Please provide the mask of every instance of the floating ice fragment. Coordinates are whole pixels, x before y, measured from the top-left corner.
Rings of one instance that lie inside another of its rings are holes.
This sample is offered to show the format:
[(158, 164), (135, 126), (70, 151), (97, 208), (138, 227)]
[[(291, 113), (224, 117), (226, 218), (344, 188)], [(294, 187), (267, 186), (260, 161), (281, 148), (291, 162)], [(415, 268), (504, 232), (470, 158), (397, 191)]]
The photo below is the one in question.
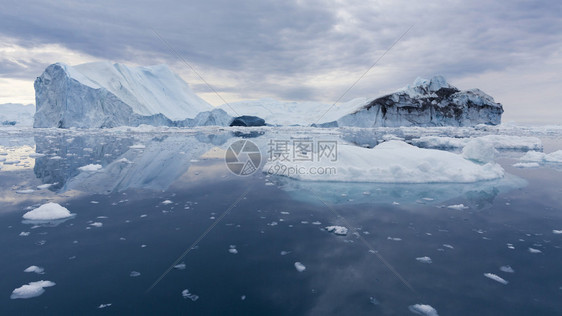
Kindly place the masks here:
[(137, 277), (141, 275), (141, 273), (136, 271), (131, 271), (130, 273), (130, 277)]
[(22, 232), (24, 231), (20, 232), (19, 236), (29, 236), (30, 234), (30, 232)]
[(513, 164), (513, 167), (520, 168), (535, 168), (540, 167), (540, 164), (536, 162), (521, 162)]
[(18, 288), (14, 289), (10, 297), (12, 299), (26, 299), (36, 297), (41, 295), (45, 292), (44, 288), (49, 287), (55, 286), (56, 283), (49, 281), (45, 281), (41, 280), (36, 282), (31, 282)]
[(104, 304), (100, 304), (98, 307), (98, 309), (101, 309), (109, 307), (113, 304), (111, 303), (108, 303)]
[(507, 265), (505, 266), (501, 266), (500, 269), (502, 272), (510, 273), (514, 273), (514, 269), (511, 266)]
[(455, 249), (454, 248), (452, 245), (448, 244), (443, 244), (443, 248), (444, 247), (451, 249)]
[(190, 293), (188, 289), (184, 289), (182, 292), (182, 297), (185, 299), (189, 299), (193, 301), (194, 301), (198, 300), (199, 296), (194, 294)]
[(389, 237), (391, 236), (387, 237), (387, 240), (397, 241), (401, 241), (403, 239), (395, 237)]
[(24, 270), (24, 272), (30, 273), (33, 272), (39, 274), (44, 274), (44, 268), (33, 265)]
[(417, 304), (409, 306), (409, 310), (413, 313), (424, 316), (438, 316), (436, 309), (429, 305), (423, 304)]
[(504, 279), (495, 274), (491, 273), (484, 273), (484, 276), (500, 283), (505, 285), (509, 282)]
[(553, 230), (552, 232), (555, 234), (562, 234), (562, 230)]
[(542, 253), (542, 252), (541, 250), (529, 247), (528, 249), (530, 253)]
[(83, 172), (96, 172), (103, 168), (102, 167), (102, 166), (98, 164), (88, 164), (88, 165), (80, 167), (77, 169)]
[(25, 189), (23, 190), (17, 190), (16, 193), (19, 194), (30, 194), (36, 191), (32, 189)]
[(284, 256), (289, 254), (292, 252), (288, 251), (282, 251), (281, 250), (280, 255)]
[(462, 210), (470, 208), (468, 207), (463, 204), (458, 204), (456, 205), (451, 205), (447, 206), (447, 208), (457, 210)]
[(186, 264), (182, 262), (182, 263), (175, 265), (174, 268), (178, 270), (182, 270), (186, 269)]
[(70, 213), (68, 209), (56, 203), (46, 203), (35, 209), (24, 214), (23, 218), (27, 220), (38, 221), (46, 221), (62, 219), (71, 217), (75, 215)]
[(50, 188), (53, 184), (41, 184), (43, 185), (39, 185), (36, 187), (38, 190), (42, 190)]
[(348, 232), (348, 228), (347, 228), (343, 226), (328, 226), (324, 228), (329, 232), (331, 232), (337, 235), (345, 236)]
[(420, 257), (416, 258), (416, 260), (422, 263), (426, 263), (428, 264), (432, 263), (432, 259), (430, 257), (426, 256), (422, 257)]
[(238, 252), (238, 250), (237, 250), (235, 245), (230, 245), (229, 250), (228, 248), (229, 253), (233, 254), (237, 254)]
[(167, 200), (160, 202), (165, 205), (168, 205), (174, 203), (170, 200)]
[(289, 215), (290, 213), (291, 212), (283, 211), (279, 213), (283, 214), (281, 215)]
[(305, 264), (304, 266), (301, 262), (295, 262), (294, 265), (296, 269), (298, 272), (302, 272), (306, 270)]
[(94, 227), (98, 227), (98, 228), (103, 226), (103, 223), (99, 222), (94, 222), (90, 224), (90, 225)]
[(376, 298), (371, 296), (369, 299), (370, 303), (374, 305), (379, 305), (380, 303)]
[(242, 302), (243, 301), (246, 299), (246, 295), (242, 295), (241, 298)]

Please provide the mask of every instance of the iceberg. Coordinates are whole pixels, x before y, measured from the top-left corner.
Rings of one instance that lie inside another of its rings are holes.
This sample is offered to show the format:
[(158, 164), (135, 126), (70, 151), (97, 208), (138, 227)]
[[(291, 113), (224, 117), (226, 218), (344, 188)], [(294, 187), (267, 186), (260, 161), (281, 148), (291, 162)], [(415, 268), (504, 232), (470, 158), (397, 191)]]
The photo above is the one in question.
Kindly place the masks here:
[(284, 176), (300, 180), (317, 181), (399, 183), (467, 183), (501, 178), (505, 175), (503, 168), (494, 162), (480, 163), (468, 160), (457, 154), (440, 150), (419, 148), (398, 140), (392, 140), (380, 144), (371, 149), (345, 144), (337, 147), (337, 161), (268, 161), (263, 168), (264, 173)]
[(36, 297), (42, 295), (45, 291), (45, 287), (51, 287), (57, 285), (54, 282), (41, 280), (42, 281), (31, 282), (28, 284), (22, 285), (21, 287), (14, 289), (10, 297), (12, 299), (26, 299)]
[(48, 66), (40, 77), (35, 80), (36, 110), (33, 126), (40, 128), (58, 127), (63, 128), (108, 128), (120, 126), (138, 126), (142, 124), (161, 126), (173, 126), (228, 125), (232, 119), (222, 110), (216, 109), (196, 95), (183, 80), (165, 65), (160, 65), (145, 67), (130, 67), (122, 64), (105, 62), (96, 62), (74, 66), (58, 63)]
[(480, 124), (496, 125), (501, 123), (502, 105), (495, 102), (492, 97), (477, 89), (462, 91), (447, 83), (442, 76), (435, 76), (429, 80), (418, 78), (413, 84), (394, 93), (375, 99), (358, 110), (340, 118), (330, 125), (361, 127), (367, 128), (372, 127), (423, 126), (474, 126)]
[(24, 219), (34, 221), (45, 221), (58, 220), (73, 217), (75, 214), (70, 213), (68, 209), (64, 207), (59, 204), (50, 202), (42, 205), (41, 206), (30, 211), (24, 214), (23, 217)]

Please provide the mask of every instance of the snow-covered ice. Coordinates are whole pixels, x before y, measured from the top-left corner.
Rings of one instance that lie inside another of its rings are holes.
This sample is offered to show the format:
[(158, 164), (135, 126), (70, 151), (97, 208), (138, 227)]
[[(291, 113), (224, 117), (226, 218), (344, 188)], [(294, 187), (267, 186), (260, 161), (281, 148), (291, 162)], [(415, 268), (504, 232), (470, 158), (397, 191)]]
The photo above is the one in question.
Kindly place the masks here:
[(298, 272), (302, 272), (306, 270), (306, 266), (300, 262), (295, 262), (294, 265), (295, 267)]
[(432, 259), (430, 257), (426, 256), (422, 257), (417, 257), (416, 260), (422, 263), (424, 263), (428, 264), (432, 263)]
[(417, 304), (409, 306), (409, 310), (413, 313), (424, 316), (438, 316), (438, 313), (436, 309), (429, 305), (423, 304)]
[(106, 303), (104, 304), (100, 304), (98, 307), (98, 309), (101, 309), (109, 307), (113, 304), (111, 303)]
[(92, 222), (94, 223), (90, 223), (90, 226), (96, 227), (98, 228), (103, 226), (103, 223), (99, 222)]
[(552, 230), (553, 234), (562, 234), (562, 230), (553, 230), (553, 232)]
[(24, 272), (31, 273), (44, 274), (44, 268), (38, 266), (32, 265), (25, 269)]
[(324, 228), (329, 232), (331, 232), (337, 235), (345, 236), (348, 232), (348, 228), (347, 228), (343, 226), (328, 226)]
[(509, 282), (495, 274), (491, 273), (484, 273), (484, 276), (493, 280), (500, 283), (505, 285), (509, 283)]
[(447, 206), (447, 208), (457, 210), (462, 210), (470, 208), (468, 207), (463, 204), (454, 204), (456, 205), (451, 205)]
[(51, 287), (57, 285), (54, 282), (41, 280), (42, 281), (31, 282), (28, 284), (22, 285), (21, 287), (14, 289), (10, 297), (12, 299), (26, 299), (36, 297), (42, 295), (45, 291), (45, 287)]
[(68, 209), (64, 207), (59, 204), (50, 202), (42, 205), (39, 207), (28, 212), (23, 215), (23, 218), (27, 220), (38, 221), (46, 221), (63, 219), (71, 217), (75, 215), (71, 213)]
[(102, 170), (102, 166), (98, 164), (90, 164), (78, 168), (78, 170), (82, 171), (83, 172), (95, 172), (100, 170), (101, 168)]
[(184, 299), (189, 299), (193, 301), (195, 301), (199, 299), (199, 296), (192, 293), (187, 289), (184, 289), (181, 294)]
[(511, 266), (507, 265), (505, 266), (501, 266), (500, 269), (502, 272), (510, 273), (514, 273), (515, 272), (513, 268)]
[[(301, 180), (314, 181), (372, 182), (387, 183), (442, 183), (446, 182), (465, 183), (497, 179), (504, 176), (504, 170), (500, 165), (493, 163), (480, 164), (463, 158), (461, 155), (441, 150), (419, 148), (400, 141), (393, 140), (378, 145), (372, 149), (349, 145), (338, 145), (338, 160), (333, 162), (313, 161), (268, 161), (262, 169), (266, 173), (285, 176)], [(317, 170), (314, 172), (296, 172), (302, 170)], [(329, 170), (330, 172), (318, 172), (318, 170)]]
[(538, 249), (530, 247), (528, 249), (529, 252), (534, 254), (541, 253), (542, 253), (542, 251)]

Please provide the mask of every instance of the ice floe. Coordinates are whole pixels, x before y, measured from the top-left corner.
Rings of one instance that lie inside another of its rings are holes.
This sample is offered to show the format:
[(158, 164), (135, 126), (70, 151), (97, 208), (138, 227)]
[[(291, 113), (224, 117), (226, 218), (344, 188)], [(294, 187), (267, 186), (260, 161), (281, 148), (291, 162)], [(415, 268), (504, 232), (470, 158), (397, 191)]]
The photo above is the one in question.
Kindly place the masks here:
[(83, 172), (96, 172), (103, 168), (102, 167), (102, 166), (98, 164), (89, 164), (78, 168), (78, 170), (82, 171)]
[(280, 175), (301, 180), (318, 181), (367, 182), (391, 183), (467, 183), (502, 178), (504, 174), (503, 167), (493, 162), (482, 164), (465, 159), (461, 155), (441, 150), (419, 148), (400, 141), (393, 140), (378, 145), (372, 149), (349, 145), (339, 145), (337, 161), (328, 162), (324, 161), (282, 161), (267, 162), (262, 169), (266, 173)]
[(409, 306), (409, 310), (413, 313), (424, 316), (438, 316), (438, 313), (436, 309), (429, 305), (423, 304), (417, 304)]
[(553, 230), (553, 232), (552, 230), (553, 234), (562, 234), (562, 230)]
[(302, 272), (306, 270), (306, 266), (300, 262), (295, 262), (294, 265), (295, 267), (298, 272)]
[(515, 272), (513, 268), (511, 266), (507, 265), (505, 266), (501, 266), (500, 269), (502, 272), (510, 273), (514, 273)]
[(59, 204), (50, 202), (42, 205), (40, 207), (36, 208), (31, 211), (25, 213), (23, 216), (24, 219), (32, 221), (47, 221), (63, 219), (73, 217), (75, 214), (70, 213), (68, 209), (64, 207)]
[(131, 271), (129, 275), (131, 277), (138, 277), (142, 274), (140, 272), (136, 271)]
[(328, 226), (324, 228), (329, 232), (331, 232), (337, 235), (343, 236), (347, 235), (349, 229), (343, 226)]
[(468, 207), (463, 204), (457, 204), (455, 205), (451, 205), (447, 206), (447, 208), (457, 210), (462, 210), (470, 208)]
[(113, 304), (111, 303), (106, 303), (104, 304), (100, 304), (98, 307), (98, 309), (101, 309), (109, 307)]
[(184, 299), (189, 299), (193, 301), (195, 301), (199, 299), (199, 296), (194, 294), (190, 293), (188, 289), (184, 289), (181, 294)]
[(430, 257), (426, 256), (422, 257), (417, 257), (416, 260), (422, 263), (430, 264), (432, 263), (432, 259)]
[(509, 283), (509, 282), (495, 274), (491, 273), (484, 273), (484, 276), (495, 281), (505, 285)]
[(185, 270), (186, 268), (186, 264), (182, 262), (183, 263), (178, 264), (174, 266), (174, 269), (181, 270)]
[(91, 225), (89, 226), (97, 227), (98, 227), (98, 228), (103, 226), (103, 223), (99, 222), (94, 222), (89, 224)]
[(24, 272), (29, 273), (45, 274), (44, 273), (44, 268), (38, 266), (32, 265), (25, 269)]
[(42, 281), (31, 282), (28, 284), (22, 285), (21, 287), (14, 289), (10, 297), (12, 299), (26, 299), (36, 297), (42, 295), (45, 291), (45, 287), (51, 287), (57, 285), (54, 282), (41, 280)]
[(534, 254), (538, 253), (542, 253), (542, 251), (538, 249), (529, 247), (528, 250), (529, 252)]
[(229, 253), (233, 254), (237, 254), (238, 252), (238, 250), (237, 250), (235, 245), (230, 245), (228, 250), (229, 252)]

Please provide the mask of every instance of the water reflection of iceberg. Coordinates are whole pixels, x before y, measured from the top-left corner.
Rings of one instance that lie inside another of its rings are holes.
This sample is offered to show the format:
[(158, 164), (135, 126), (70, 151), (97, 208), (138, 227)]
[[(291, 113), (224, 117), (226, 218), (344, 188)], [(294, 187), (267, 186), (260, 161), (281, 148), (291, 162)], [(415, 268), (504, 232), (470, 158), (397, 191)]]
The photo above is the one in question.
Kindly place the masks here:
[[(47, 155), (38, 159), (34, 170), (37, 177), (42, 179), (43, 183), (59, 182), (55, 189), (68, 190), (77, 190), (92, 193), (105, 193), (125, 190), (129, 188), (137, 188), (157, 190), (165, 190), (177, 179), (188, 170), (193, 160), (197, 158), (215, 146), (220, 146), (233, 136), (226, 132), (217, 134), (196, 133), (188, 135), (182, 134), (177, 135), (165, 134), (140, 140), (122, 136), (98, 134), (78, 136), (68, 139), (62, 138), (54, 140), (47, 138), (36, 138), (37, 152)], [(104, 167), (96, 172), (80, 172), (79, 168), (89, 164), (99, 164)], [(52, 159), (55, 154), (61, 159)], [(132, 146), (140, 142), (143, 146)]]
[(404, 205), (416, 203), (439, 204), (452, 199), (465, 199), (464, 204), (476, 209), (482, 208), (493, 203), (498, 194), (507, 192), (527, 186), (527, 181), (511, 174), (506, 174), (503, 178), (491, 181), (484, 181), (472, 183), (447, 183), (413, 184), (363, 183), (314, 182), (294, 180), (286, 177), (270, 177), (269, 179), (291, 195), (294, 199), (311, 203), (320, 203), (325, 202), (331, 204), (390, 204), (395, 202)]

